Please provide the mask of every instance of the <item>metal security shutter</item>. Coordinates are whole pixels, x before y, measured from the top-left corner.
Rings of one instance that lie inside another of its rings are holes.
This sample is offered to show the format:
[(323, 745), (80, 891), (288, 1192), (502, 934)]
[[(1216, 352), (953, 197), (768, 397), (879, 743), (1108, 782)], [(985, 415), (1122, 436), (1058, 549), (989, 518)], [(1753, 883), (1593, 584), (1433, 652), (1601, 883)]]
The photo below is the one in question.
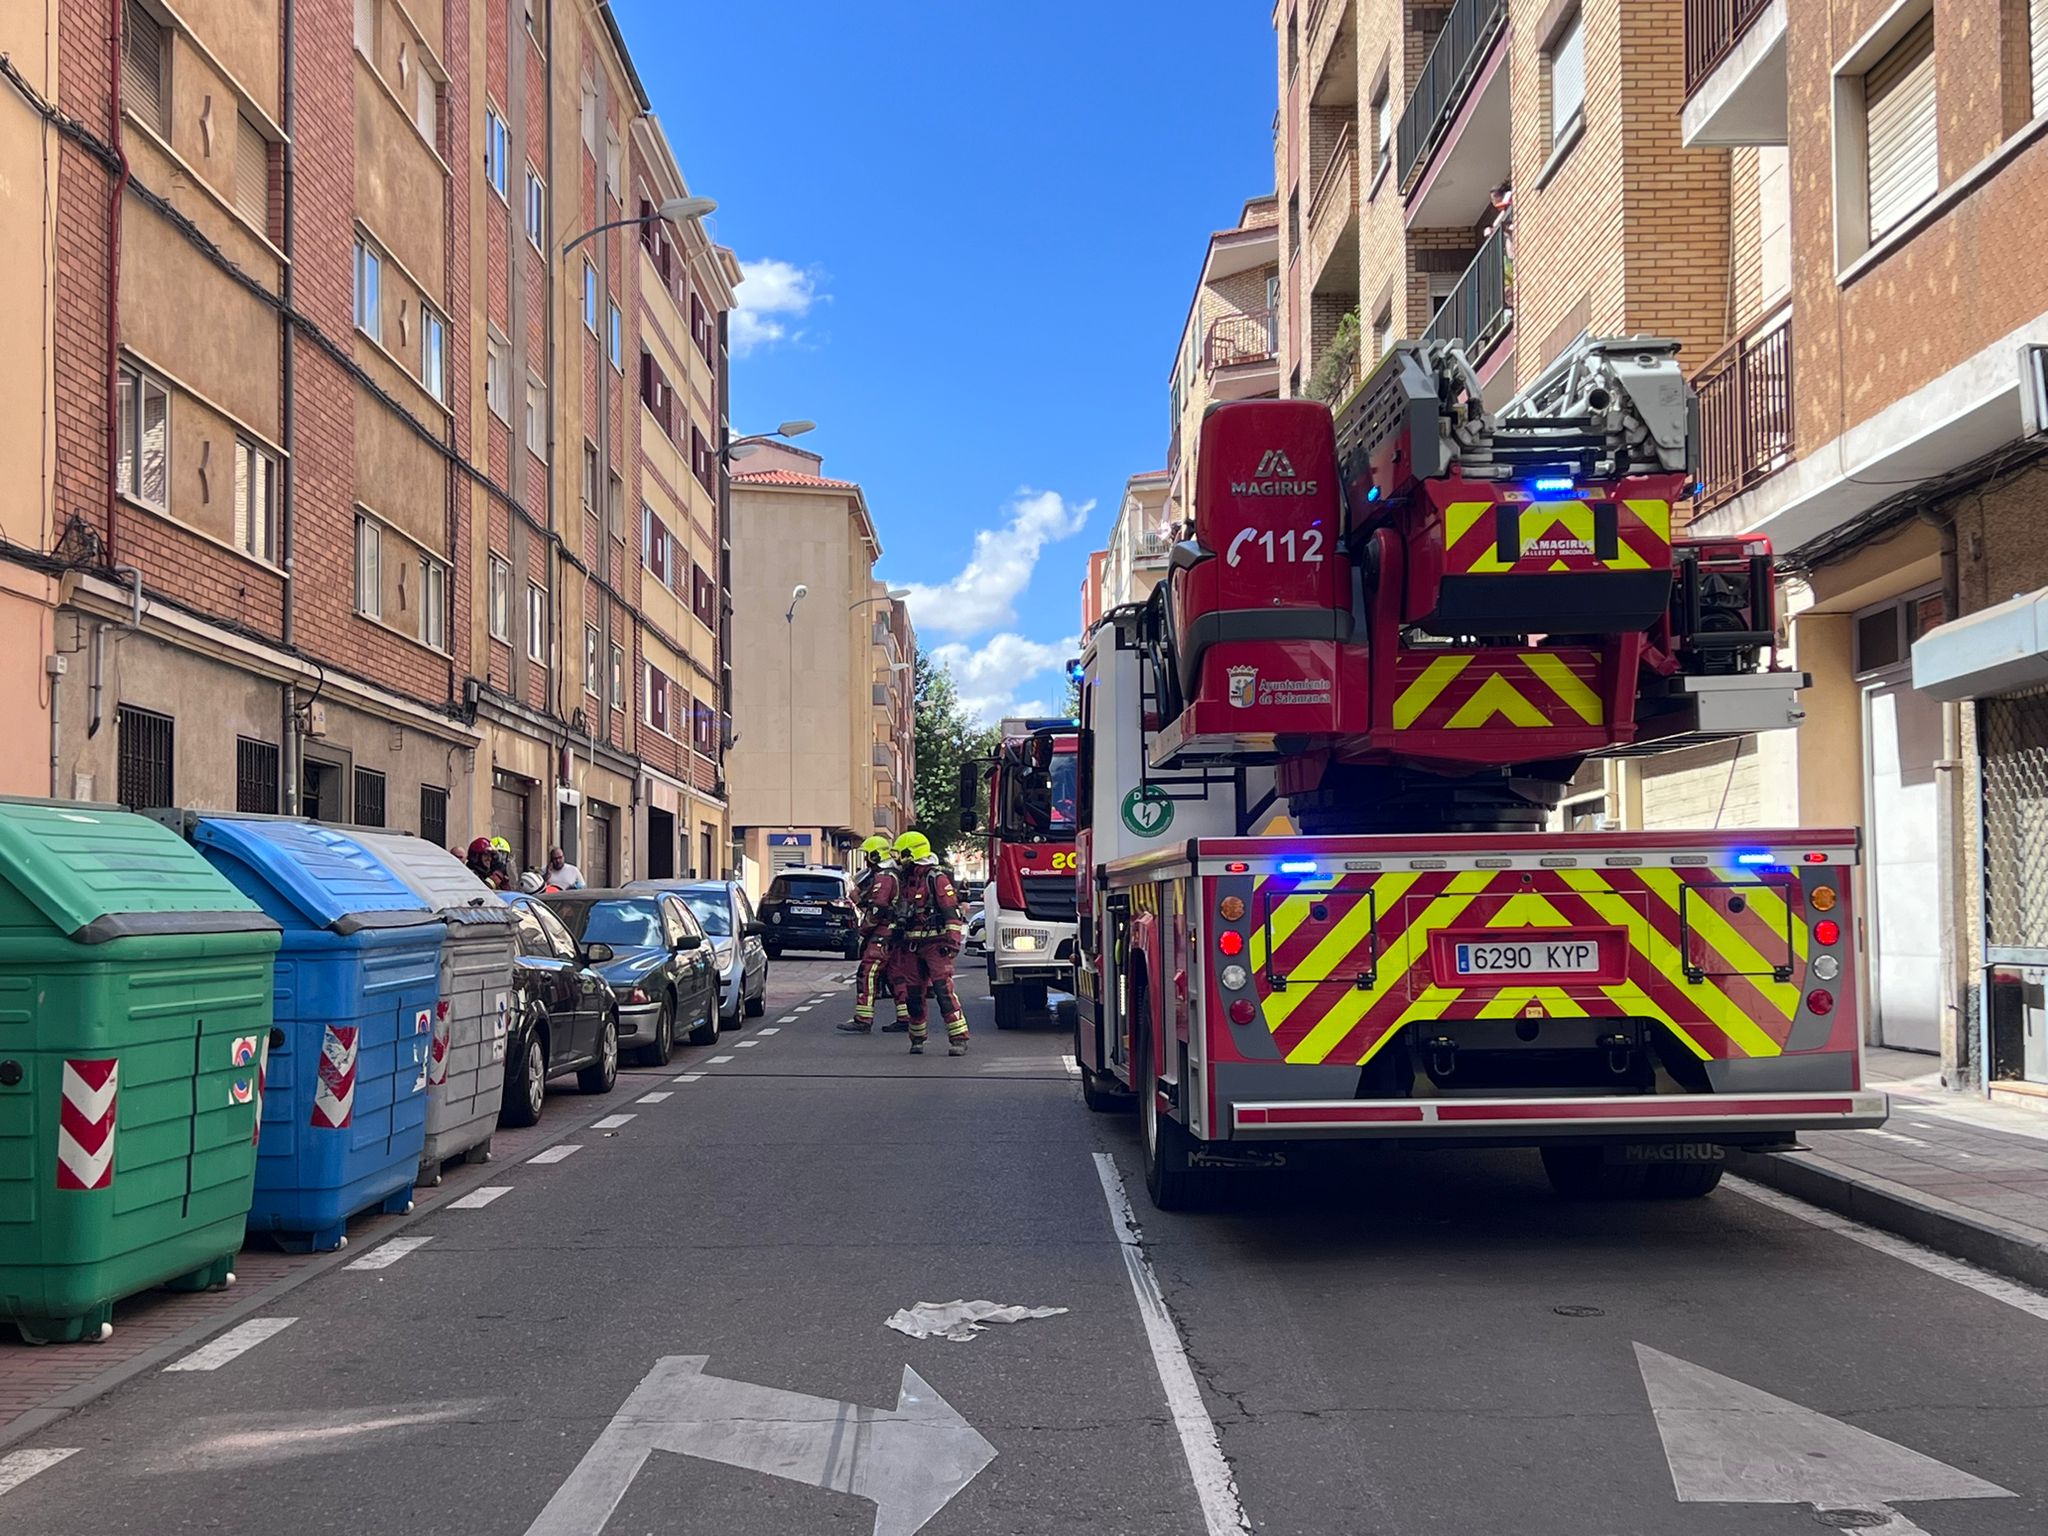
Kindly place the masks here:
[(278, 745), (249, 738), (237, 738), (237, 812), (257, 814), (276, 814), (279, 809), (280, 751)]
[(236, 165), (236, 207), (257, 229), (268, 232), (269, 177), (269, 141), (244, 117), (238, 116), (238, 143)]
[(2048, 0), (2030, 0), (2030, 24), (2032, 111), (2037, 115), (2048, 111)]
[(162, 808), (174, 805), (174, 722), (168, 715), (123, 705), (117, 709), (117, 791), (120, 804), (136, 810)]
[(123, 56), (122, 87), (124, 104), (144, 121), (162, 133), (165, 129), (164, 96), (164, 40), (161, 25), (134, 0), (126, 0), (122, 25)]
[(354, 774), (354, 823), (367, 827), (382, 827), (386, 825), (386, 775), (380, 772), (358, 768)]
[(2048, 949), (2048, 687), (1980, 701), (1979, 714), (1983, 778), (1984, 884), (1987, 913), (1987, 942), (1995, 949)]
[(1868, 155), (1870, 239), (1875, 242), (1939, 190), (1939, 174), (1933, 17), (1930, 13), (1865, 76), (1866, 131)]
[(439, 786), (422, 785), (420, 792), (420, 835), (423, 840), (438, 846), (446, 846), (448, 842), (447, 814), (448, 810), (448, 789)]

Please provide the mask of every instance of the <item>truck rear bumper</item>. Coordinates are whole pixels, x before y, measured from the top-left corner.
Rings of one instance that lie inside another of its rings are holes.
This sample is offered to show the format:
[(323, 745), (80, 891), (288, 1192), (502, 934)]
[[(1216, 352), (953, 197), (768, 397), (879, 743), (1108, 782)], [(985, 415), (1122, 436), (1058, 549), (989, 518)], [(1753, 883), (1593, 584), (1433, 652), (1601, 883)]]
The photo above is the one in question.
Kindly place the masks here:
[(1341, 1138), (1471, 1142), (1544, 1141), (1576, 1137), (1755, 1139), (1760, 1135), (1878, 1127), (1888, 1118), (1888, 1098), (1882, 1092), (1716, 1095), (1718, 1094), (1515, 1099), (1239, 1101), (1229, 1107), (1232, 1140)]

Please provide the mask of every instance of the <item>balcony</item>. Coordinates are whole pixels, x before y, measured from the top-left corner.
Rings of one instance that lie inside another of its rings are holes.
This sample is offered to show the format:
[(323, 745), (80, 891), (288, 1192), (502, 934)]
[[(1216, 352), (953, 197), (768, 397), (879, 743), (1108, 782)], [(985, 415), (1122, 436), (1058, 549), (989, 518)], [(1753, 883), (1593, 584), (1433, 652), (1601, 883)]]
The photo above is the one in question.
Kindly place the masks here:
[(1713, 510), (1788, 467), (1793, 459), (1792, 350), (1790, 336), (1791, 309), (1788, 302), (1769, 314), (1705, 364), (1693, 378), (1700, 405), (1701, 430), (1699, 515)]
[[(1343, 128), (1313, 185), (1309, 213), (1309, 266), (1317, 289), (1334, 288), (1349, 291), (1355, 288), (1357, 278), (1358, 210), (1356, 121)], [(1325, 285), (1320, 278), (1334, 260), (1349, 251), (1349, 261), (1341, 263), (1334, 282)]]
[(1304, 20), (1304, 40), (1310, 86), (1309, 102), (1314, 106), (1355, 104), (1357, 75), (1353, 21), (1354, 0), (1310, 0)]
[(1462, 341), (1469, 361), (1484, 374), (1482, 364), (1500, 350), (1513, 329), (1512, 295), (1508, 284), (1511, 225), (1503, 224), (1478, 252), (1419, 339), (1423, 341)]
[(1278, 392), (1277, 313), (1269, 309), (1220, 317), (1211, 324), (1204, 346), (1204, 366), (1213, 399), (1228, 401), (1265, 397)]
[(1783, 145), (1788, 141), (1788, 92), (1786, 66), (1787, 0), (1685, 0), (1684, 22), (1685, 102), (1681, 117), (1682, 142), (1687, 146)]
[[(1395, 132), (1400, 190), (1410, 201), (1408, 224), (1447, 227), (1476, 222), (1484, 210), (1486, 193), (1511, 173), (1508, 121), (1507, 0), (1456, 0), (1426, 59)], [(1454, 154), (1467, 141), (1478, 154)]]

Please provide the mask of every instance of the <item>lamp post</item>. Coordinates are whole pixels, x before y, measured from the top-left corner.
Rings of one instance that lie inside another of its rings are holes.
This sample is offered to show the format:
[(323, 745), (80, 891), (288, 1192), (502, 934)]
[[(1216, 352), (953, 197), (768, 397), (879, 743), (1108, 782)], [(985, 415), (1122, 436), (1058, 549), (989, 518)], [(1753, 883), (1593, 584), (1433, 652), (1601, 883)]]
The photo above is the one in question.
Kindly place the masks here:
[(718, 454), (719, 464), (729, 470), (732, 460), (745, 456), (754, 449), (777, 438), (791, 439), (816, 429), (816, 422), (806, 419), (793, 419), (783, 422), (771, 432), (752, 434), (736, 437), (730, 433), (729, 424), (722, 425), (722, 439)]
[(703, 197), (685, 197), (666, 200), (651, 212), (596, 225), (573, 238), (564, 245), (561, 253), (565, 258), (580, 245), (600, 233), (614, 229), (645, 224), (660, 219), (680, 222), (702, 218), (716, 211), (718, 205), (714, 200)]

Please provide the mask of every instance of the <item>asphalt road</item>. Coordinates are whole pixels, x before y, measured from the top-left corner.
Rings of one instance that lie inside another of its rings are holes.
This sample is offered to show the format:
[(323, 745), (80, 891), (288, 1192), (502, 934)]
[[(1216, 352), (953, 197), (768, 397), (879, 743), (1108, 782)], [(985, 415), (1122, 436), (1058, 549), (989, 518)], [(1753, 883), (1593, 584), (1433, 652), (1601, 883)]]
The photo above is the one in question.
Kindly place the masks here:
[[(1551, 1196), (1532, 1156), (1443, 1154), (1387, 1163), (1363, 1178), (1264, 1178), (1201, 1215), (1163, 1216), (1145, 1204), (1132, 1122), (1085, 1111), (1055, 1028), (998, 1034), (976, 969), (963, 978), (976, 1037), (968, 1057), (908, 1056), (902, 1035), (836, 1036), (850, 1005), (844, 962), (784, 960), (772, 968), (769, 1016), (658, 1071), (628, 1070), (605, 1107), (632, 1119), (568, 1136), (558, 1162), (490, 1166), (488, 1203), (427, 1214), (404, 1237), (427, 1240), (379, 1269), (332, 1268), (258, 1313), (277, 1330), (212, 1369), (149, 1371), (0, 1460), (0, 1531), (52, 1536), (181, 1533), (716, 1533), (743, 1536), (1189, 1532), (1250, 1530), (1402, 1536), (1798, 1536), (1833, 1528), (2008, 1536), (2048, 1529), (2048, 1303), (1959, 1282), (1729, 1188), (1698, 1204), (1572, 1205)], [(883, 1325), (899, 1307), (958, 1299), (1069, 1309), (957, 1341), (910, 1338)], [(1107, 1153), (1137, 1202), (1143, 1261), (1127, 1266), (1096, 1157)], [(1138, 1304), (1147, 1260), (1168, 1308), (1149, 1336)], [(1205, 1441), (1228, 1459), (1225, 1481), (1199, 1481)], [(1200, 1385), (1176, 1420), (1170, 1383), (1183, 1371)], [(549, 1117), (588, 1112), (572, 1088), (549, 1101)]]

